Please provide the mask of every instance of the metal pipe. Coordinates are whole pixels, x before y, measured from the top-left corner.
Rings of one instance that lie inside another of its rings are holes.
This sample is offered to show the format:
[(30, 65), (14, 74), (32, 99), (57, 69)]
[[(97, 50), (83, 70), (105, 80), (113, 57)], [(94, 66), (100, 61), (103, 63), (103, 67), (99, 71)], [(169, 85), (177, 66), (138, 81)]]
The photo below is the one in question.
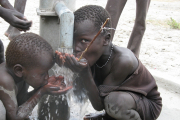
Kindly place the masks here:
[(73, 38), (74, 22), (74, 16), (73, 12), (68, 9), (65, 5), (63, 1), (59, 1), (57, 2), (56, 3), (56, 4), (54, 8), (56, 13), (58, 16), (60, 20), (59, 31), (59, 38), (60, 36), (59, 41), (60, 41), (59, 48), (73, 48)]

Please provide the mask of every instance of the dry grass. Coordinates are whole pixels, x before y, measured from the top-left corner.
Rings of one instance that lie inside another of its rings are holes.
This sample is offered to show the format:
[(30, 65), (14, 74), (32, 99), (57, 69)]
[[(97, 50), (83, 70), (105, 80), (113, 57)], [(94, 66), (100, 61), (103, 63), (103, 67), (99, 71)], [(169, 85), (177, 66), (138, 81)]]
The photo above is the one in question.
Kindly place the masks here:
[(157, 26), (158, 24), (158, 26), (169, 27), (168, 23), (167, 25), (168, 20), (147, 20), (146, 22)]
[(171, 18), (167, 20), (147, 20), (146, 22), (157, 26), (168, 27), (170, 27), (172, 29), (179, 29), (180, 31), (180, 23), (175, 20)]

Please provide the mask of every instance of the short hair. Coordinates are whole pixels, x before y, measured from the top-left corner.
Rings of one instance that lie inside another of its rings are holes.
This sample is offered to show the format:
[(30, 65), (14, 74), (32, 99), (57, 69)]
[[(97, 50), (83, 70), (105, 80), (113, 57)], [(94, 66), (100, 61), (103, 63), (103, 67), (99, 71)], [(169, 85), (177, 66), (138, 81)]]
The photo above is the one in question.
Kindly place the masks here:
[(41, 52), (46, 51), (51, 54), (52, 54), (53, 57), (53, 50), (51, 46), (48, 42), (38, 35), (33, 33), (25, 33), (16, 37), (11, 41), (10, 42), (7, 48), (6, 53), (6, 64), (8, 67), (12, 67), (17, 64), (20, 64), (25, 67), (29, 67), (29, 68), (33, 67), (38, 64), (37, 62), (37, 58), (40, 54), (41, 56)]
[[(97, 5), (87, 5), (85, 6), (84, 6), (80, 8), (74, 12), (75, 18), (75, 22), (78, 23), (83, 22), (85, 20), (89, 20), (93, 22), (95, 27), (96, 27), (96, 30), (100, 30), (101, 27), (108, 17), (109, 19), (110, 17), (110, 16), (108, 12), (102, 7)], [(109, 20), (105, 27), (111, 28), (112, 27), (111, 22), (111, 20)], [(111, 29), (105, 29), (104, 28), (103, 33), (110, 32), (111, 32)]]

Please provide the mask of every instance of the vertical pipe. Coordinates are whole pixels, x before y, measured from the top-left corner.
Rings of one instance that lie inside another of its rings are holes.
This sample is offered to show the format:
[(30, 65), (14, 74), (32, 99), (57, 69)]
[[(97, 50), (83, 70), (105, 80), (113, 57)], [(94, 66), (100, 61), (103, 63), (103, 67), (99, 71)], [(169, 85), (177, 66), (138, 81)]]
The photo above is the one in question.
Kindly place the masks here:
[(73, 46), (73, 38), (74, 22), (74, 16), (73, 12), (68, 9), (65, 5), (63, 1), (59, 1), (61, 2), (57, 2), (54, 8), (55, 10), (55, 11), (59, 17), (60, 21), (59, 30), (59, 36), (60, 37), (59, 40), (60, 38), (59, 42), (60, 40), (59, 48), (71, 48), (72, 50)]

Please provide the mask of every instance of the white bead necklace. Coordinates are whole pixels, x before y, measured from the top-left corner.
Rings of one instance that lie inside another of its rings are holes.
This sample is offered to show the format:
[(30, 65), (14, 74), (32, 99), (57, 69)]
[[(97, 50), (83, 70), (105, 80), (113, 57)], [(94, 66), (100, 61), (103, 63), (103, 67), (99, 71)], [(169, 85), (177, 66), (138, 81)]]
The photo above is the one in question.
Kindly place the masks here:
[(102, 67), (106, 66), (110, 59), (112, 54), (113, 49), (113, 45), (112, 44), (111, 51), (111, 52), (108, 59), (105, 64), (101, 66), (97, 65), (97, 62), (96, 65), (99, 69), (100, 68), (104, 68)]

